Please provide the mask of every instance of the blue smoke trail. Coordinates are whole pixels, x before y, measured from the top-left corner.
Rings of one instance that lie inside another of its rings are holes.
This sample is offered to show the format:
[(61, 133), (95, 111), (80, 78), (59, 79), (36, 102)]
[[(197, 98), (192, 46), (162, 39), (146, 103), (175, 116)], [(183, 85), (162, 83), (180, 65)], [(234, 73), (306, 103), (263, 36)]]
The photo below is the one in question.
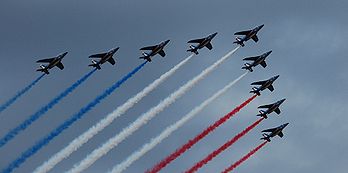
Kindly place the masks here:
[(56, 137), (66, 129), (70, 127), (73, 123), (80, 119), (89, 111), (93, 108), (109, 95), (118, 88), (126, 81), (130, 78), (144, 66), (147, 62), (147, 60), (143, 63), (121, 79), (115, 83), (109, 88), (102, 93), (102, 94), (98, 96), (91, 102), (86, 106), (80, 109), (80, 111), (75, 114), (69, 118), (69, 119), (64, 122), (49, 134), (37, 142), (36, 143), (35, 145), (31, 147), (21, 154), (22, 155), (8, 165), (7, 168), (3, 169), (1, 173), (8, 173), (12, 172), (15, 168), (19, 167), (27, 159), (33, 155), (37, 152), (43, 147), (47, 145), (52, 140)]
[(23, 89), (21, 91), (17, 92), (17, 94), (2, 105), (0, 107), (0, 113), (2, 112), (8, 107), (12, 104), (19, 98), (28, 91), (35, 85), (36, 85), (37, 82), (41, 80), (40, 79), (46, 74), (43, 74), (40, 76), (27, 86)]
[(70, 93), (86, 80), (90, 76), (97, 70), (95, 69), (94, 69), (88, 73), (81, 78), (68, 88), (51, 101), (46, 105), (33, 114), (19, 125), (8, 132), (5, 136), (0, 139), (0, 148), (4, 146), (5, 145), (17, 135), (28, 127), (34, 122), (42, 116), (49, 110)]

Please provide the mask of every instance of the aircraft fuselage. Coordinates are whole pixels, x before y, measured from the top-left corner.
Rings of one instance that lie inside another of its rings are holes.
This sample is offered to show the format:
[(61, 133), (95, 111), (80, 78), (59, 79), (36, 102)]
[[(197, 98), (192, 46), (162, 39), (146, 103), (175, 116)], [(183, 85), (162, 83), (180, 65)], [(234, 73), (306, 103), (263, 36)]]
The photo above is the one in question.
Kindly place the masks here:
[(212, 41), (212, 40), (217, 34), (218, 33), (213, 33), (215, 34), (212, 34), (205, 38), (203, 42), (198, 45), (197, 44), (197, 49), (199, 49), (203, 48)]
[(57, 65), (59, 62), (60, 64), (61, 58), (57, 58), (55, 59), (45, 67), (48, 69), (51, 69)]
[(274, 111), (279, 108), (281, 104), (286, 100), (284, 99), (281, 100), (273, 104), (271, 108), (270, 108), (265, 112), (268, 114)]
[(155, 47), (156, 48), (152, 50), (152, 51), (147, 55), (151, 57), (156, 55), (157, 54), (162, 50), (163, 50), (163, 49), (169, 42), (169, 40), (167, 40), (160, 43), (160, 44)]
[(111, 58), (112, 58), (115, 52), (108, 52), (105, 56), (100, 59), (99, 64), (102, 64), (106, 62)]
[(261, 25), (253, 29), (250, 33), (246, 35), (242, 38), (241, 39), (242, 42), (245, 42), (249, 40), (253, 37), (257, 35), (257, 34), (261, 29), (264, 25)]
[(259, 91), (262, 91), (266, 89), (273, 84), (274, 81), (270, 80), (266, 81), (266, 83), (258, 88)]
[(275, 131), (268, 135), (270, 137), (274, 137), (280, 134), (282, 131), (289, 123), (285, 123), (287, 124), (284, 124), (278, 127), (277, 128)]
[(267, 56), (262, 56), (259, 58), (251, 64), (251, 66), (255, 66), (254, 67), (258, 65), (262, 62), (265, 61), (266, 57)]
[(61, 61), (65, 56), (67, 53), (67, 52), (64, 53), (59, 55), (50, 63), (46, 66), (47, 69), (51, 69), (61, 62)]

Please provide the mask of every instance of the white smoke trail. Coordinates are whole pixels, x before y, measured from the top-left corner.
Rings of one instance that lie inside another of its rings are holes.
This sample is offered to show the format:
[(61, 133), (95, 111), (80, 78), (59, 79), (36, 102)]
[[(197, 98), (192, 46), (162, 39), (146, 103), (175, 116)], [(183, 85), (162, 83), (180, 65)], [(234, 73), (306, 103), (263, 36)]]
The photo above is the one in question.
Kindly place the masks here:
[(45, 173), (49, 171), (56, 165), (64, 159), (68, 157), (75, 151), (90, 140), (94, 136), (104, 129), (106, 127), (112, 123), (115, 119), (119, 117), (132, 107), (144, 97), (156, 88), (168, 78), (172, 75), (181, 67), (189, 61), (195, 54), (192, 54), (171, 69), (162, 75), (136, 95), (129, 99), (124, 104), (120, 106), (106, 117), (90, 128), (85, 132), (81, 135), (73, 140), (70, 144), (50, 158), (50, 159), (35, 169), (34, 173)]
[(79, 173), (86, 169), (90, 166), (97, 160), (101, 157), (106, 154), (134, 132), (139, 129), (143, 125), (144, 125), (154, 117), (168, 106), (173, 103), (179, 98), (183, 95), (189, 90), (196, 84), (203, 79), (220, 65), (231, 56), (234, 52), (238, 50), (240, 46), (239, 46), (229, 52), (224, 56), (209, 67), (204, 70), (200, 74), (189, 81), (161, 102), (156, 106), (152, 108), (147, 112), (142, 115), (135, 121), (125, 128), (118, 134), (110, 139), (101, 146), (85, 157), (79, 164), (75, 164), (73, 168), (67, 172), (71, 173)]
[(148, 143), (144, 144), (141, 149), (135, 152), (122, 162), (114, 167), (111, 172), (112, 173), (120, 173), (124, 171), (126, 169), (134, 162), (140, 158), (144, 155), (149, 151), (159, 144), (165, 139), (171, 135), (171, 134), (182, 126), (187, 122), (193, 118), (199, 113), (207, 106), (216, 99), (222, 95), (227, 91), (235, 84), (240, 80), (246, 75), (249, 73), (247, 72), (246, 72), (240, 76), (236, 79), (228, 84), (209, 98), (196, 107), (178, 121), (170, 126), (167, 127), (161, 134), (154, 138)]

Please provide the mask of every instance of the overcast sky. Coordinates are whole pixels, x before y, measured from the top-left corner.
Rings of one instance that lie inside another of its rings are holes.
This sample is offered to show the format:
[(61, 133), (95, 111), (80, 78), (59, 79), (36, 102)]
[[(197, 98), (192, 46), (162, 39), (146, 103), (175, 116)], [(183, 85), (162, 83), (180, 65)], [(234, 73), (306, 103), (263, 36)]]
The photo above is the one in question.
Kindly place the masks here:
[(347, 77), (348, 71), (347, 51), (348, 29), (347, 16), (348, 2), (343, 0), (327, 1), (323, 0), (309, 1), (246, 0), (242, 1), (219, 0), (215, 1), (181, 0), (170, 1), (156, 0), (139, 1), (129, 0), (76, 1), (62, 0), (58, 1), (36, 0), (29, 1), (9, 0), (1, 0), (0, 5), (0, 81), (0, 103), (4, 102), (38, 76), (36, 60), (56, 55), (65, 51), (70, 52), (63, 61), (65, 68), (62, 72), (56, 68), (51, 70), (51, 74), (43, 78), (36, 86), (0, 115), (0, 136), (4, 136), (9, 130), (17, 125), (90, 70), (88, 55), (98, 53), (120, 46), (120, 50), (116, 53), (117, 65), (106, 64), (76, 90), (35, 123), (0, 150), (0, 169), (5, 167), (23, 152), (115, 82), (141, 63), (139, 47), (157, 44), (161, 40), (172, 39), (165, 49), (167, 55), (164, 59), (157, 56), (143, 69), (83, 118), (28, 160), (15, 172), (30, 172), (90, 127), (183, 59), (189, 55), (186, 42), (190, 39), (203, 37), (214, 32), (219, 32), (213, 42), (213, 50), (201, 49), (200, 53), (174, 75), (130, 110), (67, 159), (56, 166), (51, 172), (60, 173), (69, 169), (94, 149), (116, 134), (134, 120), (233, 48), (234, 32), (252, 28), (261, 24), (266, 24), (259, 34), (260, 41), (256, 44), (250, 41), (245, 47), (240, 49), (225, 63), (175, 103), (85, 171), (89, 173), (106, 172), (163, 130), (167, 126), (173, 123), (229, 82), (243, 73), (241, 59), (248, 56), (254, 56), (270, 50), (274, 52), (267, 58), (268, 68), (256, 67), (254, 72), (248, 75), (228, 92), (210, 105), (200, 114), (131, 166), (126, 172), (141, 172), (149, 168), (250, 96), (250, 82), (266, 79), (277, 74), (281, 75), (274, 85), (275, 89), (273, 93), (266, 91), (238, 114), (165, 168), (162, 172), (182, 172), (204, 157), (257, 119), (257, 105), (272, 103), (283, 98), (288, 98), (281, 108), (282, 112), (280, 116), (272, 115), (234, 145), (201, 169), (200, 172), (220, 172), (260, 143), (261, 130), (289, 122), (284, 138), (276, 138), (253, 157), (238, 168), (237, 172), (308, 172), (325, 173), (329, 172), (342, 173), (347, 172), (348, 144), (347, 91), (348, 81)]

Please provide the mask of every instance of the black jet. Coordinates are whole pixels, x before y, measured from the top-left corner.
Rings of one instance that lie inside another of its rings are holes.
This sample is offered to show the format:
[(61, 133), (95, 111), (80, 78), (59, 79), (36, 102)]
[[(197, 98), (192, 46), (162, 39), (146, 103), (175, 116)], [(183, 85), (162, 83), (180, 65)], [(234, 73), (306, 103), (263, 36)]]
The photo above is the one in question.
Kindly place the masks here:
[(251, 92), (250, 90), (250, 93), (254, 93), (258, 95), (262, 95), (260, 93), (260, 91), (266, 90), (264, 89), (268, 89), (272, 92), (274, 91), (273, 82), (280, 76), (278, 75), (276, 76), (275, 76), (267, 80), (255, 82), (251, 83), (251, 85), (261, 85), (258, 87), (253, 87)]
[(243, 69), (249, 70), (250, 72), (254, 72), (253, 71), (252, 67), (255, 67), (260, 64), (264, 69), (267, 65), (265, 61), (266, 57), (272, 53), (272, 51), (267, 51), (269, 52), (264, 53), (261, 55), (252, 57), (248, 57), (243, 59), (245, 61), (254, 61), (251, 63), (245, 63), (243, 68), (242, 66), (242, 70)]
[(233, 35), (244, 35), (244, 37), (236, 37), (236, 41), (234, 43), (241, 45), (243, 47), (246, 45), (243, 43), (251, 39), (255, 41), (253, 42), (258, 42), (259, 38), (258, 40), (257, 34), (261, 29), (264, 25), (261, 25), (251, 30), (237, 32)]
[(87, 66), (90, 66), (94, 67), (99, 70), (101, 69), (101, 66), (100, 65), (106, 62), (108, 62), (113, 65), (116, 63), (114, 59), (113, 60), (113, 56), (119, 49), (119, 47), (115, 48), (114, 48), (107, 52), (91, 55), (90, 54), (89, 58), (101, 58), (99, 59), (101, 60), (97, 61), (93, 59), (92, 62), (93, 63)]
[(264, 130), (261, 132), (270, 132), (269, 134), (263, 133), (262, 136), (263, 134), (263, 138), (261, 138), (261, 140), (265, 140), (269, 142), (272, 140), (270, 139), (276, 136), (278, 136), (282, 138), (284, 135), (282, 131), (289, 123), (286, 123), (282, 125), (274, 128)]
[(142, 52), (143, 57), (140, 57), (140, 59), (144, 59), (150, 62), (152, 61), (151, 58), (157, 54), (158, 54), (163, 57), (165, 57), (166, 54), (165, 53), (163, 49), (169, 42), (171, 40), (168, 40), (164, 41), (157, 45), (153, 46), (144, 47), (139, 50), (151, 50), (151, 52), (150, 53)]
[(277, 113), (279, 115), (281, 112), (279, 106), (280, 108), (280, 105), (287, 99), (284, 99), (280, 100), (274, 103), (266, 105), (262, 105), (257, 108), (261, 109), (266, 108), (268, 109), (264, 111), (265, 110), (260, 110), (258, 115), (256, 116), (260, 116), (266, 119), (267, 119), (267, 115), (273, 112)]
[(64, 68), (64, 66), (61, 61), (65, 57), (68, 52), (63, 52), (65, 53), (60, 54), (55, 57), (43, 59), (36, 61), (38, 63), (48, 63), (48, 65), (45, 65), (41, 64), (39, 69), (35, 70), (37, 71), (44, 72), (42, 73), (49, 74), (49, 69), (51, 69), (56, 66), (60, 69), (63, 70)]
[(196, 39), (194, 39), (187, 42), (189, 43), (197, 43), (199, 44), (195, 46), (193, 45), (189, 45), (190, 49), (186, 50), (189, 52), (192, 52), (196, 54), (197, 56), (198, 52), (198, 49), (201, 49), (205, 47), (209, 49), (210, 50), (212, 50), (213, 47), (211, 43), (212, 39), (217, 35), (217, 32), (214, 33), (204, 38)]

